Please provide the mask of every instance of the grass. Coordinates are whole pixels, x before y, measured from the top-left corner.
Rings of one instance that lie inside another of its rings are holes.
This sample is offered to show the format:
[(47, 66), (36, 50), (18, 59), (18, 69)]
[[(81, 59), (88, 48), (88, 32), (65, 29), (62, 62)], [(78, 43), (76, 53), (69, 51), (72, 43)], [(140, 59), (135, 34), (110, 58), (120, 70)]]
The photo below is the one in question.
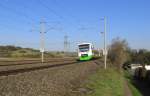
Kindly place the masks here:
[(126, 80), (127, 80), (129, 88), (130, 88), (133, 96), (142, 96), (142, 95), (138, 90), (132, 83), (133, 81), (132, 82), (133, 79), (129, 72), (128, 71), (124, 71), (124, 75)]
[(123, 84), (123, 76), (117, 71), (115, 70), (117, 69), (111, 68), (107, 68), (109, 69), (104, 70), (106, 69), (101, 69), (97, 71), (97, 73), (93, 75), (89, 78), (89, 82), (86, 84), (86, 88), (88, 88), (94, 91), (92, 92), (87, 94), (86, 96), (122, 96), (124, 95)]

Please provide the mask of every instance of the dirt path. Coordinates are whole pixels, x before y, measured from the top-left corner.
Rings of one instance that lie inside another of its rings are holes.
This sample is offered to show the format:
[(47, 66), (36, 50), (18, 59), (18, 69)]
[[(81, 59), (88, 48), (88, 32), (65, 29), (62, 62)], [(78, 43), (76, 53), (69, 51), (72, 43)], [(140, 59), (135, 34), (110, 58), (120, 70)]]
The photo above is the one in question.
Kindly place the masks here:
[(125, 79), (124, 81), (124, 96), (132, 96), (131, 90), (130, 89), (128, 85), (128, 83)]

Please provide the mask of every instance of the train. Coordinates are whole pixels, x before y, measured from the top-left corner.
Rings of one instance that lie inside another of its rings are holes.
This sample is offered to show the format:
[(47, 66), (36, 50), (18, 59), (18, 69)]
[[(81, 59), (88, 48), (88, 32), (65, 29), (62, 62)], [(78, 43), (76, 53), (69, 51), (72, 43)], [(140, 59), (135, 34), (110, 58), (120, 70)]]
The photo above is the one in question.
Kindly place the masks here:
[(81, 61), (85, 61), (93, 59), (100, 56), (100, 52), (98, 50), (94, 50), (94, 47), (92, 43), (80, 43), (82, 44), (78, 44), (78, 57), (80, 58), (77, 58)]

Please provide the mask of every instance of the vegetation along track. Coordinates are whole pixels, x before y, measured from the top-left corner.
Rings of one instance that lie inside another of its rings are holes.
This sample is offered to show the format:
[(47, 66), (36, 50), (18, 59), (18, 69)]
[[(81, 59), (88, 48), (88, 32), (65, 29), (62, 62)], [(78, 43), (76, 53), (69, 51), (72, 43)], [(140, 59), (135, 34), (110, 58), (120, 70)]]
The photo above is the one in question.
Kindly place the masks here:
[[(1, 66), (0, 64), (1, 67), (0, 68), (0, 76), (4, 76), (13, 75), (20, 73), (28, 72), (38, 70), (46, 69), (51, 68), (64, 66), (69, 65), (75, 64), (82, 63), (82, 61), (77, 61), (74, 59), (70, 59), (72, 60), (58, 60), (52, 61), (54, 60), (47, 61), (43, 63), (39, 62), (34, 62), (26, 63), (26, 64), (24, 63), (20, 64), (16, 63), (18, 64), (7, 65), (7, 63), (5, 66)], [(85, 61), (83, 62), (87, 62), (89, 61)], [(29, 64), (31, 65), (28, 65)]]

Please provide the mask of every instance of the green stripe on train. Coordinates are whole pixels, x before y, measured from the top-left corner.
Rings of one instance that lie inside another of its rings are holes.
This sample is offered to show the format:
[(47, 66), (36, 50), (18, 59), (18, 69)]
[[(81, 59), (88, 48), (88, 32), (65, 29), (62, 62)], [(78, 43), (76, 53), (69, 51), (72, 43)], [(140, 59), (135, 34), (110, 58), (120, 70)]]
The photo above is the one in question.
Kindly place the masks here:
[(78, 59), (83, 60), (88, 60), (92, 59), (92, 55), (90, 56), (82, 56)]

